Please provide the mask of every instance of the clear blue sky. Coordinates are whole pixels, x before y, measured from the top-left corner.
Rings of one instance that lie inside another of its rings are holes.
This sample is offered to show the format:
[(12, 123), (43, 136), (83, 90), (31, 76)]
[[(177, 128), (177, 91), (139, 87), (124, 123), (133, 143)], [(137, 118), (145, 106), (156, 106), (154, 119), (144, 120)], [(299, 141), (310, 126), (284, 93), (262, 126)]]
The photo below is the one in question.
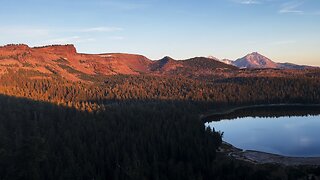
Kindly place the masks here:
[(93, 53), (112, 52), (123, 52), (143, 54), (152, 59), (159, 59), (166, 55), (181, 59), (197, 56), (214, 56), (221, 58), (235, 59), (253, 51), (257, 51), (279, 62), (288, 61), (301, 64), (320, 65), (320, 0), (22, 0), (0, 0), (1, 4), (0, 9), (1, 22), (0, 27), (0, 44), (15, 43), (24, 43), (34, 46), (49, 44), (61, 44), (70, 43), (75, 44), (79, 52)]

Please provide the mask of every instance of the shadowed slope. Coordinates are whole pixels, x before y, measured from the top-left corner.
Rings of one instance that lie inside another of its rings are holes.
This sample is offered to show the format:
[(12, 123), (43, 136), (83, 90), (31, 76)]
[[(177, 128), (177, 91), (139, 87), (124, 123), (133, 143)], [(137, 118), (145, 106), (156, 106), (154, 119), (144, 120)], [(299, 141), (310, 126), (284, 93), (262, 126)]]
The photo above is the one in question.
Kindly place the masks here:
[[(199, 121), (197, 116), (191, 113), (190, 108), (182, 103), (176, 102), (129, 103), (123, 102), (112, 106), (101, 112), (88, 113), (88, 112), (47, 103), (0, 95), (0, 135), (0, 179), (24, 179), (29, 180), (45, 179), (49, 180), (64, 179), (175, 179), (194, 179), (200, 175), (209, 179), (214, 173), (209, 171), (214, 168), (215, 150), (221, 142), (220, 134), (205, 129), (203, 123)], [(184, 168), (189, 169), (187, 173)], [(184, 109), (179, 108), (183, 105)]]

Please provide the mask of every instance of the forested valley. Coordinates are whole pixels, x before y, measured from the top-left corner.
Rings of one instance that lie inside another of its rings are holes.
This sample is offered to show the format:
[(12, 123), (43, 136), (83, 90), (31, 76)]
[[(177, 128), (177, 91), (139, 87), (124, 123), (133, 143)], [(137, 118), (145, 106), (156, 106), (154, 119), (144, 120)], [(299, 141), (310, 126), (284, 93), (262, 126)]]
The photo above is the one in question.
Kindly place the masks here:
[(280, 165), (258, 165), (236, 160), (216, 151), (222, 143), (221, 133), (205, 127), (200, 115), (210, 110), (233, 106), (263, 104), (292, 103), (315, 104), (320, 103), (320, 80), (317, 76), (275, 77), (235, 77), (214, 80), (210, 78), (202, 79), (187, 78), (180, 76), (120, 75), (94, 77), (90, 82), (79, 82), (69, 81), (55, 75), (45, 78), (37, 78), (43, 75), (32, 71), (19, 71), (6, 74), (0, 76), (0, 109), (0, 179), (130, 179), (176, 179), (195, 179), (199, 180), (224, 179), (308, 179), (311, 175), (320, 176), (320, 169), (316, 167), (288, 167)]

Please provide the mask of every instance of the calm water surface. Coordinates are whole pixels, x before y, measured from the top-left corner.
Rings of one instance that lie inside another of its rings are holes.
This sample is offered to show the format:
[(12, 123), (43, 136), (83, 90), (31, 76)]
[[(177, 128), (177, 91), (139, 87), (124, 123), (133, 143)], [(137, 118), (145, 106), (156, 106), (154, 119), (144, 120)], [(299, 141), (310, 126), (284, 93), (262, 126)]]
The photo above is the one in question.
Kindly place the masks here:
[(268, 118), (262, 118), (258, 117), (256, 118), (251, 117), (239, 118), (231, 120), (223, 120), (215, 122), (206, 123), (206, 126), (212, 127), (217, 131), (224, 132), (223, 136), (223, 140), (239, 148), (246, 150), (254, 150), (289, 156), (302, 157), (320, 157), (320, 115), (315, 116), (296, 116), (290, 117)]

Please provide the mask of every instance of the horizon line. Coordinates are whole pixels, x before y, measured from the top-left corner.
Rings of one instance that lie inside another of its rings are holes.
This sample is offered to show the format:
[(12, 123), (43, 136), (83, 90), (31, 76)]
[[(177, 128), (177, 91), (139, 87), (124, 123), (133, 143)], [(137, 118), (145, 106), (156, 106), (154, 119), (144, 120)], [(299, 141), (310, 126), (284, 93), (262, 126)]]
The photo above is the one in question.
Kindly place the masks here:
[(26, 46), (32, 49), (42, 48), (56, 46), (73, 46), (78, 54), (96, 55), (111, 54), (122, 54), (135, 55), (142, 56), (150, 60), (160, 60), (166, 57), (168, 57), (174, 60), (186, 60), (199, 57), (217, 60), (217, 61), (222, 62), (223, 62), (223, 60), (235, 61), (239, 59), (243, 58), (251, 54), (255, 54), (255, 53), (265, 57), (272, 61), (276, 63), (287, 63), (299, 65), (303, 66), (320, 67), (320, 65), (313, 65), (299, 64), (288, 62), (280, 62), (274, 61), (267, 56), (262, 54), (257, 51), (253, 51), (248, 53), (247, 54), (235, 59), (223, 58), (218, 58), (215, 56), (210, 55), (204, 56), (202, 55), (198, 56), (198, 55), (186, 58), (173, 58), (173, 56), (169, 55), (164, 55), (160, 58), (156, 59), (152, 59), (147, 56), (143, 54), (138, 53), (122, 52), (106, 52), (94, 53), (82, 52), (78, 52), (77, 47), (74, 43), (57, 44), (53, 44), (41, 45), (31, 46), (25, 43), (10, 43), (6, 44), (0, 45), (0, 48), (2, 48), (10, 46)]

